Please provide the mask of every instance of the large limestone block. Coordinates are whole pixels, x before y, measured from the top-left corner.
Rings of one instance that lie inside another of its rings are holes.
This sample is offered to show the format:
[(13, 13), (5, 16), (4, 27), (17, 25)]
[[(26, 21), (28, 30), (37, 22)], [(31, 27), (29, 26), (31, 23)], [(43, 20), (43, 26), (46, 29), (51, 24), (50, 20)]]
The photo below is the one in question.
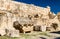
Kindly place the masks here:
[(20, 35), (19, 34), (19, 30), (12, 30), (14, 29), (10, 30), (12, 29), (8, 30), (7, 35), (7, 36), (14, 37), (19, 37)]
[(33, 26), (26, 26), (28, 27), (23, 27), (23, 29), (24, 33), (28, 31), (33, 31)]
[(46, 31), (46, 25), (42, 25), (44, 26), (41, 26), (41, 31), (44, 32)]
[(5, 29), (1, 28), (0, 31), (0, 35), (3, 36), (6, 34)]

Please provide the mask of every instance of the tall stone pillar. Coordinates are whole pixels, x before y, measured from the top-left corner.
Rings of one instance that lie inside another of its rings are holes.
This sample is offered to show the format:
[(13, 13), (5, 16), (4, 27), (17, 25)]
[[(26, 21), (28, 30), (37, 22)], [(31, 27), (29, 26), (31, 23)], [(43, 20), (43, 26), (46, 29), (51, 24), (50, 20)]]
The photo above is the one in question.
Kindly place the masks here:
[(13, 29), (12, 25), (13, 27), (12, 19), (11, 15), (13, 15), (11, 13), (7, 13), (7, 18), (8, 16), (7, 21), (8, 19), (7, 26), (8, 24), (7, 28), (9, 29)]
[(46, 31), (46, 25), (42, 25), (41, 27), (41, 31), (44, 32)]
[(6, 22), (6, 16), (5, 15), (2, 15), (1, 19), (2, 18), (1, 22), (0, 33), (2, 36), (6, 34), (5, 29), (7, 25)]

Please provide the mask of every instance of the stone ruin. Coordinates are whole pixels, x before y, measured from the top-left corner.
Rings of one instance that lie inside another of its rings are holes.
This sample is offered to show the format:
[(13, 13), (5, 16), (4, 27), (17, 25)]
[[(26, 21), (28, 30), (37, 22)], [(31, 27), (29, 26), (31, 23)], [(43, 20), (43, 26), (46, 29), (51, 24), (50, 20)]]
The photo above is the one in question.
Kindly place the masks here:
[(22, 32), (23, 33), (35, 31), (44, 31), (42, 32), (47, 31), (49, 31), (60, 30), (59, 28), (60, 28), (59, 22), (60, 24), (59, 18), (59, 14), (57, 15), (53, 13), (50, 11), (50, 7), (48, 6), (45, 8), (37, 6), (31, 4), (27, 4), (19, 2), (18, 2), (11, 0), (0, 0), (0, 34), (1, 36), (6, 35), (13, 37), (19, 37), (19, 31), (21, 33)]

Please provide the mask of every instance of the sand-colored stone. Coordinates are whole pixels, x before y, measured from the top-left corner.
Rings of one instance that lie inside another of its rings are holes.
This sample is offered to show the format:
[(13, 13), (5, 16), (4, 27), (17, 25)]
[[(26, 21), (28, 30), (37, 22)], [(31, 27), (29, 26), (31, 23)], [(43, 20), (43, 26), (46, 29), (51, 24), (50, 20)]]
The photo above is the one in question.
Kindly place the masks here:
[[(7, 29), (10, 30), (11, 29), (13, 30), (14, 29), (13, 24), (15, 21), (18, 21), (23, 26), (23, 29), (25, 33), (25, 31), (33, 31), (33, 28), (34, 26), (38, 27), (38, 26), (41, 26), (41, 29), (42, 31), (46, 31), (46, 27), (51, 27), (52, 23), (57, 23), (58, 24), (58, 27), (60, 26), (59, 24), (60, 22), (59, 21), (60, 19), (58, 17), (59, 14), (57, 15), (53, 13), (50, 11), (50, 7), (48, 6), (45, 9), (44, 7), (39, 7), (39, 6), (36, 6), (32, 4), (26, 4), (26, 3), (17, 2), (12, 0), (0, 0), (0, 18), (1, 20), (0, 20), (0, 28)], [(32, 26), (28, 26), (28, 24), (34, 24)], [(24, 26), (24, 24), (27, 24), (27, 27), (26, 26)], [(42, 27), (43, 25), (44, 27)], [(15, 31), (13, 33), (16, 32)], [(47, 26), (45, 27), (45, 26)], [(60, 30), (59, 28), (58, 28)], [(45, 27), (45, 28), (44, 28)], [(44, 28), (44, 29), (43, 28)], [(3, 34), (3, 33), (2, 33)]]

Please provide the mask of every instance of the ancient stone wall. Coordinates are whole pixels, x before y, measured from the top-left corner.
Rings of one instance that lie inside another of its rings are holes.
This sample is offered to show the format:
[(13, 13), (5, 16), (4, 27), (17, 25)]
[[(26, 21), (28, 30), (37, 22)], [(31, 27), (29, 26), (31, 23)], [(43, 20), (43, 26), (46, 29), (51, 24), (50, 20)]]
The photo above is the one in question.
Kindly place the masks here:
[[(59, 24), (59, 22), (58, 20), (57, 17), (55, 17), (54, 13), (53, 14), (51, 13), (50, 8), (48, 5), (46, 8), (40, 7), (39, 6), (36, 6), (31, 4), (26, 4), (27, 3), (15, 2), (15, 1), (8, 0), (7, 2), (6, 0), (0, 0), (0, 13), (2, 13), (0, 15), (3, 14), (2, 17), (0, 17), (0, 19), (2, 19), (2, 22), (0, 22), (0, 26), (4, 27), (4, 30), (6, 27), (7, 29), (15, 29), (13, 28), (13, 24), (15, 21), (18, 21), (20, 24), (24, 25), (24, 24), (27, 24), (28, 25), (30, 23), (33, 24), (33, 26), (47, 26), (48, 27), (49, 26), (49, 28), (52, 23), (55, 23), (55, 22)], [(50, 19), (50, 15), (52, 16), (52, 19)], [(47, 29), (45, 28), (45, 30)], [(0, 21), (1, 21), (1, 20)], [(54, 21), (55, 20), (55, 21)], [(57, 20), (57, 21), (56, 20)], [(23, 22), (23, 23), (22, 23)]]

